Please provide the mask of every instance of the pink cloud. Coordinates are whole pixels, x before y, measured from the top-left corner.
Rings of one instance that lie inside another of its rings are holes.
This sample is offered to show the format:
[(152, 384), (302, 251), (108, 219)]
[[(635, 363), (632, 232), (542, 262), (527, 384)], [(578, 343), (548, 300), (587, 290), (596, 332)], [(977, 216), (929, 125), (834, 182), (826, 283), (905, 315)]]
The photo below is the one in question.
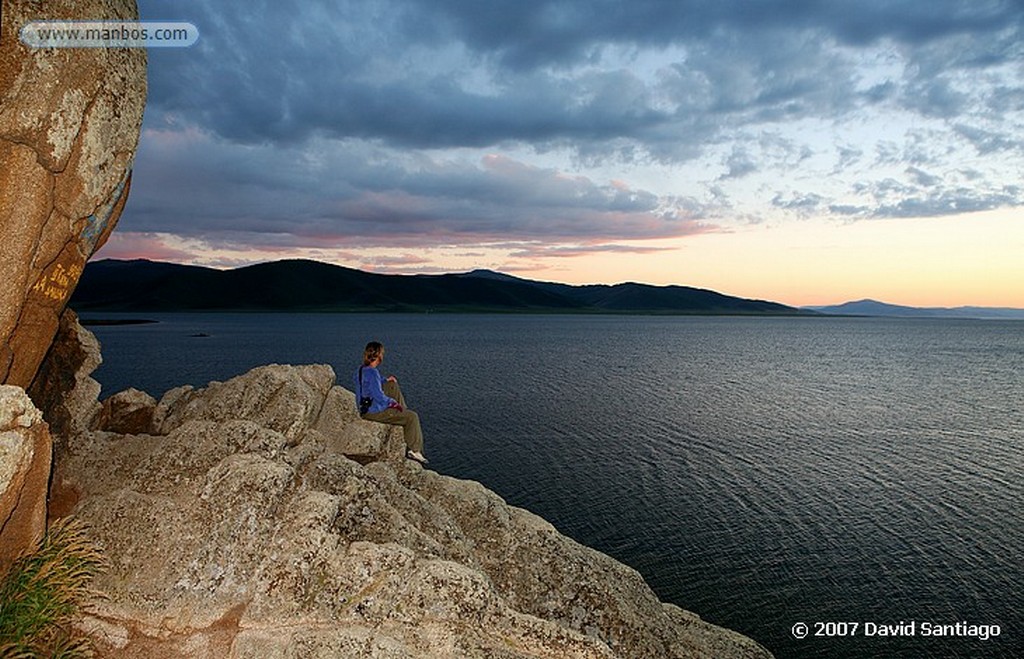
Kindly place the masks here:
[(176, 242), (174, 237), (169, 234), (115, 231), (110, 237), (104, 246), (94, 254), (93, 259), (145, 259), (157, 261), (190, 262), (195, 258), (195, 252), (170, 244)]
[(612, 253), (623, 254), (651, 254), (669, 251), (673, 251), (676, 247), (666, 247), (614, 244), (564, 245), (528, 245), (516, 251), (510, 253), (510, 257), (519, 258), (557, 258), (587, 256)]

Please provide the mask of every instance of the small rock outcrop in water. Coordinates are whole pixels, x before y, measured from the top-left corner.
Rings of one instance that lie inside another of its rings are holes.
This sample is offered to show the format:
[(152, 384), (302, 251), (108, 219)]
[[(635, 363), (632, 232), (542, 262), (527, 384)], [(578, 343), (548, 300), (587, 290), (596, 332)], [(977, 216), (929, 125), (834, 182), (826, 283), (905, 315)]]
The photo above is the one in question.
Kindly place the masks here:
[(110, 431), (119, 415), (94, 416), (101, 428), (80, 433), (57, 458), (53, 500), (89, 524), (112, 564), (96, 585), (106, 596), (81, 623), (106, 657), (639, 657), (769, 657), (761, 645), (658, 600), (637, 572), (562, 535), (541, 518), (507, 503), (477, 483), (440, 475), (404, 459), (401, 430), (358, 419), (352, 393), (336, 385), (331, 367), (268, 365), (222, 383), (170, 390), (156, 403), (134, 394), (121, 397), (135, 424), (148, 418), (148, 428), (132, 435)]

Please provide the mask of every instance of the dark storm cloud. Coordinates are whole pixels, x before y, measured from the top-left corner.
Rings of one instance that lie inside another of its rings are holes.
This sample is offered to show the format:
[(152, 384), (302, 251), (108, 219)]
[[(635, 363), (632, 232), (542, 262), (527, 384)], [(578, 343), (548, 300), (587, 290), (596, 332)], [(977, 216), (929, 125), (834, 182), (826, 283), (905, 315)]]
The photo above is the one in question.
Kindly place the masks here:
[[(928, 50), (903, 98), (923, 112), (951, 116), (966, 102), (946, 78), (929, 75), (932, 66), (942, 71), (1011, 59), (1023, 12), (1017, 3), (941, 1), (808, 2), (804, 1), (717, 2), (592, 1), (318, 3), (285, 1), (234, 3), (178, 2), (174, 10), (198, 25), (203, 35), (194, 52), (152, 52), (150, 100), (157, 113), (181, 113), (229, 139), (250, 143), (302, 140), (317, 132), (330, 136), (370, 138), (413, 147), (489, 146), (504, 141), (583, 145), (620, 138), (639, 142), (663, 157), (694, 150), (672, 149), (676, 143), (709, 139), (729, 120), (779, 121), (810, 114), (843, 112), (869, 100), (873, 92), (853, 89), (856, 76), (852, 66), (824, 48), (830, 42), (861, 44), (886, 38)], [(644, 81), (625, 68), (575, 72), (594, 63), (612, 46), (637, 49), (685, 48), (686, 54), (673, 75), (658, 82)], [(975, 51), (970, 59), (931, 42), (944, 37), (964, 37)], [(157, 14), (156, 3), (142, 2), (148, 13)], [(486, 77), (482, 85), (473, 85), (474, 75)]]
[(886, 37), (909, 43), (919, 43), (953, 34), (988, 32), (1020, 20), (1019, 9), (1012, 0), (1000, 2), (964, 2), (960, 0), (864, 0), (854, 3), (843, 0), (820, 1), (802, 0), (681, 0), (670, 3), (656, 0), (579, 0), (572, 2), (553, 0), (502, 0), (486, 2), (465, 2), (461, 0), (443, 0), (410, 4), (409, 27), (431, 26), (420, 34), (423, 39), (460, 39), (480, 53), (496, 54), (506, 66), (517, 68), (574, 64), (591, 56), (594, 49), (608, 42), (662, 46), (723, 31), (752, 32), (774, 28), (820, 30), (847, 44), (864, 44)]
[[(1011, 0), (814, 0), (548, 1), (382, 0), (375, 2), (140, 0), (143, 18), (187, 20), (200, 27), (201, 39), (190, 49), (153, 49), (149, 54), (149, 101), (126, 230), (271, 245), (434, 244), (559, 241), (566, 251), (622, 247), (624, 241), (672, 237), (710, 230), (727, 214), (749, 215), (730, 186), (761, 184), (762, 206), (803, 215), (820, 209), (847, 216), (895, 216), (1022, 203), (1020, 193), (991, 181), (993, 168), (970, 162), (978, 177), (940, 184), (935, 173), (954, 170), (953, 149), (968, 148), (975, 154), (1019, 158), (1024, 149), (1015, 120), (1024, 98), (1019, 75), (1023, 6)], [(703, 181), (684, 180), (675, 196), (569, 172), (601, 166), (681, 166), (703, 162)], [(762, 183), (767, 174), (787, 179), (818, 154), (829, 159), (819, 178), (847, 176), (873, 166), (892, 170), (853, 189), (854, 202), (818, 189), (796, 192)], [(861, 144), (851, 135), (832, 145), (790, 127), (806, 121), (825, 126), (864, 121), (871, 111), (929, 125), (899, 136), (873, 135)], [(867, 72), (861, 61), (868, 52), (883, 61)], [(528, 164), (519, 152), (558, 166)]]

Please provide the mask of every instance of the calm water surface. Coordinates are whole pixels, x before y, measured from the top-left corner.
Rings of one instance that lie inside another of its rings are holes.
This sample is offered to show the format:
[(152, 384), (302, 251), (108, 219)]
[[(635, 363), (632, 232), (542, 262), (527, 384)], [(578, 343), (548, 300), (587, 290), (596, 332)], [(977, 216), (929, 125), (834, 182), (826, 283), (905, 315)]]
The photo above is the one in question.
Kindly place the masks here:
[[(380, 339), (389, 349), (383, 370), (400, 376), (409, 403), (421, 413), (432, 469), (482, 482), (512, 503), (541, 514), (565, 533), (638, 568), (661, 598), (758, 639), (779, 657), (1024, 657), (1024, 487), (1024, 321), (456, 315), (149, 314), (158, 325), (91, 327), (103, 344), (105, 362), (95, 374), (107, 395), (132, 385), (158, 397), (170, 387), (226, 379), (263, 363), (329, 363), (347, 388), (366, 340)], [(1000, 625), (1000, 636), (986, 640), (922, 636), (923, 623)], [(815, 622), (859, 622), (856, 636), (814, 637)], [(866, 623), (905, 626), (914, 621), (915, 637), (865, 636)], [(790, 632), (798, 621), (810, 625), (811, 637), (800, 640)]]

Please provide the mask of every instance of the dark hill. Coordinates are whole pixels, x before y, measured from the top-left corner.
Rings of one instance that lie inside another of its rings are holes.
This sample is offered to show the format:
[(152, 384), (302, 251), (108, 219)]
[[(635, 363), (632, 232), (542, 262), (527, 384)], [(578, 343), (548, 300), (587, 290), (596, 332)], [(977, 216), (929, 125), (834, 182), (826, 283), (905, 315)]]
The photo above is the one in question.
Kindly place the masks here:
[(71, 306), (79, 311), (98, 310), (123, 311), (223, 310), (365, 311), (475, 310), (562, 311), (578, 309), (581, 305), (528, 284), (454, 275), (423, 276), (381, 275), (309, 260), (284, 260), (222, 271), (209, 268), (143, 261), (102, 260), (88, 264), (71, 299)]
[(954, 318), (977, 319), (1024, 319), (1024, 309), (997, 307), (964, 306), (951, 308), (941, 307), (914, 307), (890, 304), (869, 299), (865, 299), (831, 306), (807, 307), (807, 309), (830, 315), (848, 315), (913, 318)]
[(634, 283), (625, 283), (613, 286), (597, 285), (581, 287), (575, 295), (577, 299), (597, 308), (609, 311), (625, 311), (639, 309), (651, 312), (671, 312), (682, 308), (691, 313), (724, 314), (735, 313), (758, 313), (777, 314), (792, 313), (794, 309), (777, 303), (737, 298), (707, 290), (680, 286), (657, 287)]
[(806, 312), (775, 303), (737, 298), (705, 290), (676, 286), (659, 287), (639, 284), (577, 286), (528, 280), (484, 270), (448, 275), (382, 275), (309, 260), (283, 260), (223, 271), (215, 269), (139, 260), (135, 261), (102, 260), (88, 264), (71, 299), (72, 307), (80, 311), (277, 310), (289, 311), (465, 311), (632, 313), (797, 314)]

